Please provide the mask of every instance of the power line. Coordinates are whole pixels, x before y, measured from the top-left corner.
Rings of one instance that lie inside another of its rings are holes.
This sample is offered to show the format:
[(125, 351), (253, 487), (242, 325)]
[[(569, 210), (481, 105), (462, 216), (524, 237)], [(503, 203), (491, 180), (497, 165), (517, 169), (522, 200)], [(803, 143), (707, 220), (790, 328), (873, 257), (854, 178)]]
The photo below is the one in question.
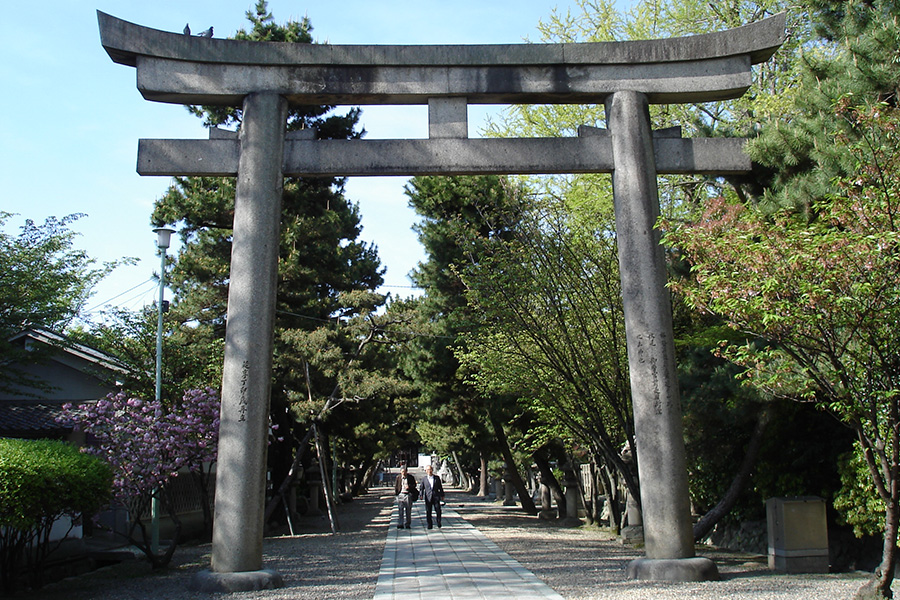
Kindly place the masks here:
[(98, 303), (90, 308), (85, 310), (86, 313), (91, 313), (97, 310), (101, 307), (108, 304), (113, 301), (139, 288), (140, 287), (145, 285), (149, 282), (154, 282), (154, 278), (150, 278), (104, 301)]

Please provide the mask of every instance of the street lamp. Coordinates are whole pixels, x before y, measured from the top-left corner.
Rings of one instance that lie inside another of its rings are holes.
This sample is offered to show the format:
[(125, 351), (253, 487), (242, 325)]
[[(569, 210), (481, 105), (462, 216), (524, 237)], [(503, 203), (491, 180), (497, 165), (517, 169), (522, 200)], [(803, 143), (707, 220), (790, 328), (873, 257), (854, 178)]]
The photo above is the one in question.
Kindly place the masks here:
[[(170, 245), (171, 236), (174, 230), (166, 228), (158, 228), (153, 230), (157, 235), (157, 246), (161, 259), (160, 265), (158, 311), (156, 350), (155, 388), (155, 398), (157, 402), (161, 402), (162, 378), (162, 351), (165, 275), (166, 252)], [(155, 557), (159, 548), (159, 500), (155, 489), (151, 501), (151, 552)]]

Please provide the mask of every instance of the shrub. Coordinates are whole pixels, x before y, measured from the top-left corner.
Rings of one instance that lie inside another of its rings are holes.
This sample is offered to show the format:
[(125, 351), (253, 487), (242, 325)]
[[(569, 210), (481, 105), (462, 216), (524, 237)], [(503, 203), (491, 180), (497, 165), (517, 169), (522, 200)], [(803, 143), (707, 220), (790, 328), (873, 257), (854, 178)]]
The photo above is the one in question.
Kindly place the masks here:
[[(169, 484), (183, 468), (195, 473), (203, 495), (204, 517), (211, 523), (208, 507), (208, 472), (203, 472), (203, 464), (216, 460), (220, 404), (217, 390), (186, 390), (180, 402), (169, 406), (158, 400), (143, 400), (122, 392), (76, 407), (66, 404), (58, 421), (72, 424), (74, 428), (90, 436), (95, 441), (85, 451), (101, 458), (111, 466), (113, 473), (113, 488), (116, 499), (128, 509), (131, 521), (128, 531), (124, 534), (131, 544), (143, 551), (154, 568), (165, 567), (171, 559), (179, 537), (180, 523), (176, 513)], [(165, 551), (160, 554), (152, 542), (152, 534), (140, 517), (148, 512), (154, 494), (159, 501), (161, 509), (169, 514), (177, 530)]]
[(73, 446), (64, 442), (43, 440), (0, 439), (0, 565), (2, 572), (0, 584), (5, 592), (11, 592), (18, 582), (17, 574), (28, 572), (32, 587), (38, 587), (42, 581), (43, 566), (48, 556), (55, 548), (49, 538), (54, 522), (63, 516), (91, 515), (107, 502), (111, 494), (112, 472), (103, 461), (80, 452)]

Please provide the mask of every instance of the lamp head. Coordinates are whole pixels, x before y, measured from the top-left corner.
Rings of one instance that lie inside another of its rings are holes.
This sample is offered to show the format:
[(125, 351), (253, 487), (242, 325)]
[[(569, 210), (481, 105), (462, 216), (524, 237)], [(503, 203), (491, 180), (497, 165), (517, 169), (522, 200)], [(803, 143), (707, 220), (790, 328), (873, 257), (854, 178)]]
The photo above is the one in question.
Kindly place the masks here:
[(170, 239), (173, 232), (174, 234), (174, 230), (166, 228), (159, 228), (152, 230), (158, 235), (157, 241), (157, 245), (159, 249), (167, 249), (170, 245)]

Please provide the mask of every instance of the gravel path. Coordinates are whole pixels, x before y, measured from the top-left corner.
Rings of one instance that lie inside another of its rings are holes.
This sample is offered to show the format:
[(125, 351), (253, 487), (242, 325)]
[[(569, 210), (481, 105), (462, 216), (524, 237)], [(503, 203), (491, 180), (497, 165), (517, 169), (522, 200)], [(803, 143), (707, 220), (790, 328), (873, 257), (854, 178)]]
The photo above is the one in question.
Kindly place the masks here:
[(461, 503), (453, 505), (456, 511), (516, 560), (568, 600), (644, 600), (648, 599), (735, 600), (801, 599), (806, 600), (849, 600), (867, 579), (866, 574), (858, 573), (811, 575), (792, 575), (778, 574), (768, 570), (766, 556), (719, 551), (700, 552), (715, 561), (723, 581), (695, 583), (670, 583), (627, 580), (624, 575), (627, 563), (642, 556), (640, 552), (623, 545), (610, 534), (588, 527), (560, 527), (525, 515), (513, 507), (502, 507), (495, 503), (483, 503), (466, 496), (460, 496)]
[(45, 588), (39, 592), (21, 596), (25, 600), (145, 600), (149, 598), (171, 600), (194, 600), (205, 597), (244, 600), (254, 599), (277, 600), (372, 599), (381, 563), (393, 501), (393, 491), (384, 487), (337, 508), (340, 533), (332, 535), (327, 517), (302, 517), (295, 524), (296, 536), (272, 537), (264, 541), (264, 568), (274, 570), (281, 574), (286, 584), (283, 589), (225, 595), (211, 595), (189, 592), (187, 586), (192, 573), (209, 568), (210, 544), (178, 547), (169, 568), (155, 573), (142, 560), (132, 561), (59, 582)]
[[(641, 555), (603, 532), (589, 528), (562, 528), (525, 515), (513, 508), (482, 502), (460, 492), (449, 492), (447, 501), (457, 512), (567, 600), (621, 600), (687, 598), (694, 600), (750, 600), (779, 599), (829, 600), (850, 599), (865, 579), (865, 574), (814, 575), (792, 576), (771, 573), (766, 567), (765, 557), (724, 552), (703, 553), (716, 561), (724, 580), (720, 582), (678, 584), (628, 581), (623, 577), (626, 563)], [(338, 508), (341, 532), (332, 536), (326, 517), (304, 518), (295, 526), (300, 535), (267, 538), (264, 545), (264, 566), (278, 571), (285, 579), (285, 589), (234, 594), (226, 597), (241, 600), (373, 598), (393, 502), (392, 490), (381, 488)], [(209, 544), (179, 547), (170, 568), (154, 573), (141, 561), (134, 561), (56, 583), (36, 593), (23, 594), (17, 598), (49, 600), (194, 599), (197, 595), (186, 590), (191, 573), (209, 567)]]

